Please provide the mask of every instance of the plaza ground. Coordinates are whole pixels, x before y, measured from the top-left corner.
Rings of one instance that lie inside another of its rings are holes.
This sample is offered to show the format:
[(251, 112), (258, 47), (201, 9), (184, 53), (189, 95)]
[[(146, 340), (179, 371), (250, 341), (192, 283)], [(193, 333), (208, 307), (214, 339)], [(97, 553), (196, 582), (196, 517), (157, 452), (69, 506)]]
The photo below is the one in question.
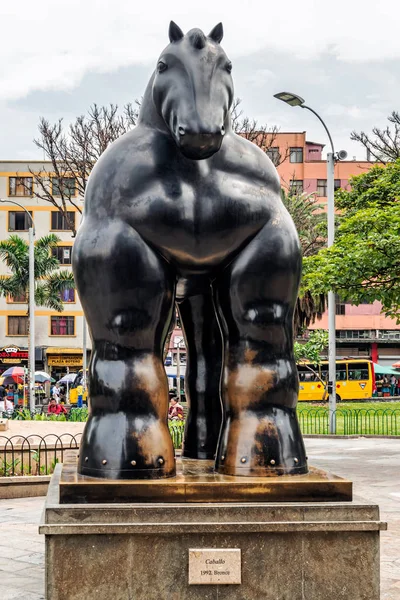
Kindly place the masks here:
[[(315, 439), (305, 439), (310, 463), (353, 480), (355, 498), (374, 503), (379, 503), (381, 510), (381, 518), (388, 522), (388, 531), (381, 534), (381, 600), (400, 600), (400, 439), (335, 439), (331, 438)], [(44, 538), (38, 534), (38, 526), (45, 498), (31, 498), (33, 499), (0, 500), (0, 600), (44, 600)]]

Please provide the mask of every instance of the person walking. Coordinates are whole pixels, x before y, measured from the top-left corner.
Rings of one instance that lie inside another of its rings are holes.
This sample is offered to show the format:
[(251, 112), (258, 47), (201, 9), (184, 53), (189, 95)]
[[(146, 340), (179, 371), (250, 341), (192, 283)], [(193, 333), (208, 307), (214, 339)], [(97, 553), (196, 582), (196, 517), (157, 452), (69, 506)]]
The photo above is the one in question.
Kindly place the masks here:
[(83, 388), (82, 384), (79, 384), (77, 387), (77, 406), (78, 408), (82, 408), (83, 406)]

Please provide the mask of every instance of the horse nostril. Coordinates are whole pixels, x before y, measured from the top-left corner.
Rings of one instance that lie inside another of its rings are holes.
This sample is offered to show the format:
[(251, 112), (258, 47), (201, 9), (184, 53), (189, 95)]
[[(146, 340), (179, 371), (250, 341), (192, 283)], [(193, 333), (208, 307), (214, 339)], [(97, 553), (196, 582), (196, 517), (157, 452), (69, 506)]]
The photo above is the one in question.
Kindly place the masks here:
[(225, 128), (223, 125), (221, 128), (221, 135), (224, 135), (225, 133)]
[(179, 135), (183, 136), (184, 134), (185, 136), (185, 130), (184, 128), (180, 126), (178, 129)]

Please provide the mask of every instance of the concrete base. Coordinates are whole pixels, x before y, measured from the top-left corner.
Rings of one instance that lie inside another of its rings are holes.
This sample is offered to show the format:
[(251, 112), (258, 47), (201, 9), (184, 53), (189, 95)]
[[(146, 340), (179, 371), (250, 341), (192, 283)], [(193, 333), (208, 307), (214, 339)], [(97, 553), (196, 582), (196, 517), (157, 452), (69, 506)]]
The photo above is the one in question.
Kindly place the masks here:
[(46, 495), (51, 477), (49, 476), (15, 476), (10, 477), (0, 477), (0, 499), (22, 498), (44, 496)]
[[(40, 532), (46, 536), (46, 600), (302, 600), (379, 600), (379, 532), (386, 527), (379, 519), (378, 506), (358, 503), (188, 503), (66, 504), (59, 504), (59, 482), (62, 468), (58, 465), (50, 484)], [(241, 549), (241, 585), (188, 585), (189, 549)]]

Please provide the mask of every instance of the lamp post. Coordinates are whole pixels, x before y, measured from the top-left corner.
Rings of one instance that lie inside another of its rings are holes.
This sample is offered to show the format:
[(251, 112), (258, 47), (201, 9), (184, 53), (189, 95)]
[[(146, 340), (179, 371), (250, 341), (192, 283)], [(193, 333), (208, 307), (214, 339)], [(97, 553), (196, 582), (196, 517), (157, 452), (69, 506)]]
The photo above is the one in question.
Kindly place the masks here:
[(177, 350), (177, 390), (178, 400), (180, 403), (181, 399), (181, 390), (180, 369), (180, 351), (182, 342), (184, 345), (184, 339), (185, 338), (176, 336), (174, 340), (174, 346)]
[(32, 413), (35, 409), (35, 313), (35, 290), (34, 267), (34, 242), (35, 232), (33, 219), (29, 211), (22, 205), (15, 201), (7, 199), (0, 199), (0, 202), (13, 204), (25, 211), (30, 221), (29, 234), (29, 367), (30, 375), (29, 379), (30, 401), (30, 410)]
[[(297, 95), (286, 92), (281, 92), (273, 96), (291, 106), (299, 106), (312, 112), (319, 120), (322, 124), (328, 136), (331, 148), (331, 152), (327, 153), (327, 209), (328, 231), (328, 247), (332, 246), (334, 242), (335, 213), (334, 210), (334, 169), (335, 161), (339, 158), (344, 158), (348, 155), (342, 151), (337, 158), (335, 154), (333, 141), (329, 131), (324, 121), (317, 112), (305, 104), (304, 99)], [(328, 349), (329, 367), (328, 382), (329, 404), (330, 419), (329, 420), (329, 432), (333, 434), (336, 433), (336, 340), (335, 334), (336, 308), (336, 301), (334, 291), (328, 291)]]

